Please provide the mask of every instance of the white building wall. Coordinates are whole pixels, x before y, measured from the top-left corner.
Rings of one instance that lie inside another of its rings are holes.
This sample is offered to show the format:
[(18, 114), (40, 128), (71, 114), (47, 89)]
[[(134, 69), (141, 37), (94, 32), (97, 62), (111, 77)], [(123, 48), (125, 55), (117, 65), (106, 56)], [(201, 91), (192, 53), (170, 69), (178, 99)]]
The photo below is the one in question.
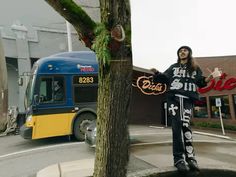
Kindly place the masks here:
[[(19, 106), (20, 111), (24, 111), (24, 94), (26, 86), (20, 87), (17, 85), (19, 76), (26, 72), (30, 72), (31, 58), (39, 58), (51, 55), (59, 52), (63, 52), (68, 50), (66, 27), (66, 23), (63, 17), (62, 17), (43, 0), (22, 0), (18, 1), (14, 0), (1, 0), (0, 13), (0, 32), (2, 36), (5, 55), (7, 59), (9, 98), (9, 106)], [(98, 22), (100, 21), (100, 17), (99, 0), (75, 0), (75, 2), (80, 3), (82, 6), (93, 19)], [(74, 29), (72, 27), (72, 46), (73, 50), (88, 50), (78, 39), (78, 37)], [(16, 69), (12, 66), (10, 60), (15, 60), (17, 60)]]

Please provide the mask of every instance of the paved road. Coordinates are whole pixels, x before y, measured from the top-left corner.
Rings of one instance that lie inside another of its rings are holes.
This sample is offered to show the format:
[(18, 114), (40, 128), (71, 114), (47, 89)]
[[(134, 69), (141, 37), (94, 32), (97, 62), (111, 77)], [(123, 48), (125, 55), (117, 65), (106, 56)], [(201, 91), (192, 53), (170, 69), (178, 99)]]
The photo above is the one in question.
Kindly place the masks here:
[[(37, 140), (27, 140), (23, 139), (20, 135), (8, 135), (10, 136), (0, 137), (0, 156), (6, 154), (15, 152), (19, 151), (23, 151), (29, 149), (30, 149), (47, 146), (51, 145), (55, 145), (67, 143), (71, 143), (70, 142), (67, 136), (61, 137), (49, 138)], [(76, 141), (71, 141), (74, 142)]]
[[(28, 177), (36, 174), (36, 172), (50, 165), (62, 162), (78, 160), (83, 159), (94, 158), (94, 151), (89, 148), (84, 143), (70, 142), (67, 137), (51, 138), (31, 141), (22, 139), (20, 136), (7, 136), (0, 139), (1, 142), (0, 147), (0, 177)], [(158, 165), (167, 165), (171, 166), (171, 132), (170, 128), (153, 127), (143, 126), (130, 126), (131, 138), (136, 145), (132, 147), (132, 154), (144, 159), (149, 163), (154, 163), (155, 159), (160, 159), (164, 162), (158, 163)], [(206, 146), (206, 142), (216, 142), (220, 143), (225, 142), (231, 142), (231, 141), (215, 137), (197, 134), (194, 134), (194, 142), (204, 142), (197, 144), (196, 152), (199, 153), (199, 162), (204, 161), (204, 153), (212, 156), (213, 160), (215, 154), (219, 154), (219, 159), (215, 159), (214, 162), (221, 159), (236, 164), (236, 162), (232, 161), (230, 157), (236, 157), (233, 150), (234, 146), (228, 145), (225, 147), (220, 144), (217, 149), (215, 145), (207, 144)], [(227, 152), (226, 156), (222, 151), (227, 148)], [(157, 157), (157, 151), (159, 155)], [(212, 161), (208, 162), (212, 164)]]
[(59, 162), (63, 162), (94, 157), (94, 151), (88, 148), (88, 146), (84, 143), (73, 143), (71, 144), (57, 145), (31, 149), (31, 150), (22, 151), (14, 153), (3, 155), (0, 158), (0, 177), (27, 177), (36, 174), (36, 172), (43, 168), (47, 167), (49, 165), (54, 164)]
[[(54, 164), (60, 162), (70, 161), (94, 157), (94, 151), (82, 142), (80, 143), (73, 140), (70, 142), (67, 136), (63, 137), (59, 137), (51, 138), (36, 140), (26, 140), (18, 135), (8, 135), (10, 136), (1, 137), (0, 140), (0, 177), (25, 177), (34, 175), (38, 171), (43, 168), (47, 167), (49, 165)], [(136, 127), (131, 127), (131, 131), (135, 133), (134, 137), (141, 137), (145, 139), (149, 137), (148, 135), (156, 134), (156, 129), (149, 129), (148, 127), (140, 126), (134, 126)], [(147, 127), (148, 131), (146, 133)]]

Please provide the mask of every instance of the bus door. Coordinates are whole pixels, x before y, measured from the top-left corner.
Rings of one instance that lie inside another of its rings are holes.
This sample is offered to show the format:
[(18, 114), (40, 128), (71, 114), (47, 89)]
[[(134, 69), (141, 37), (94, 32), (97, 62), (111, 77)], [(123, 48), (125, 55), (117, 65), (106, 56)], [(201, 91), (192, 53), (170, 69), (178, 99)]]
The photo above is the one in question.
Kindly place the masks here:
[(35, 122), (32, 135), (32, 139), (47, 137), (66, 135), (70, 134), (71, 130), (69, 123), (68, 114), (69, 110), (66, 106), (67, 102), (66, 101), (66, 84), (65, 77), (61, 76), (42, 76), (37, 80), (39, 81), (38, 86), (38, 91), (39, 101), (34, 111), (33, 115)]

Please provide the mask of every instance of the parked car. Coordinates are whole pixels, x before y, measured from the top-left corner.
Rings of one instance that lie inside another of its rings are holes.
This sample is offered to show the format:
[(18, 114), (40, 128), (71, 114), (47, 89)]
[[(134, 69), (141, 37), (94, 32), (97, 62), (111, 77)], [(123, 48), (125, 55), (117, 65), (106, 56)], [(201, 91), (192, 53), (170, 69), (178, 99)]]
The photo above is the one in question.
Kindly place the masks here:
[(85, 143), (86, 143), (91, 147), (95, 147), (96, 145), (96, 136), (97, 130), (96, 126), (96, 122), (94, 119), (94, 122), (93, 120), (87, 128), (85, 134)]
[[(91, 147), (95, 148), (96, 144), (96, 139), (97, 131), (96, 124), (96, 120), (93, 120), (87, 127), (86, 131), (85, 132), (85, 143), (86, 143)], [(137, 140), (133, 137), (129, 137), (131, 145), (132, 144), (137, 142)]]

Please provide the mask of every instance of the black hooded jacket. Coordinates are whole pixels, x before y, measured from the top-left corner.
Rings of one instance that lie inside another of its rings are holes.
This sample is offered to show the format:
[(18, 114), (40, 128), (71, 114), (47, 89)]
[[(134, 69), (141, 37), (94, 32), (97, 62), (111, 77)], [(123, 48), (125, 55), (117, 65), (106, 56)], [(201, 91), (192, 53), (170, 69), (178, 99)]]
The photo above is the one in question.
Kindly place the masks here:
[(199, 67), (194, 71), (190, 74), (187, 69), (186, 65), (187, 64), (183, 65), (179, 63), (176, 63), (172, 65), (163, 73), (156, 73), (154, 76), (154, 80), (160, 80), (157, 78), (160, 78), (165, 81), (168, 85), (168, 90), (167, 92), (168, 96), (174, 96), (174, 94), (180, 94), (188, 97), (193, 100), (198, 100), (199, 98), (199, 94), (197, 90), (198, 87), (204, 87), (208, 84), (205, 82), (205, 78), (206, 77), (202, 76), (202, 72), (200, 68)]

